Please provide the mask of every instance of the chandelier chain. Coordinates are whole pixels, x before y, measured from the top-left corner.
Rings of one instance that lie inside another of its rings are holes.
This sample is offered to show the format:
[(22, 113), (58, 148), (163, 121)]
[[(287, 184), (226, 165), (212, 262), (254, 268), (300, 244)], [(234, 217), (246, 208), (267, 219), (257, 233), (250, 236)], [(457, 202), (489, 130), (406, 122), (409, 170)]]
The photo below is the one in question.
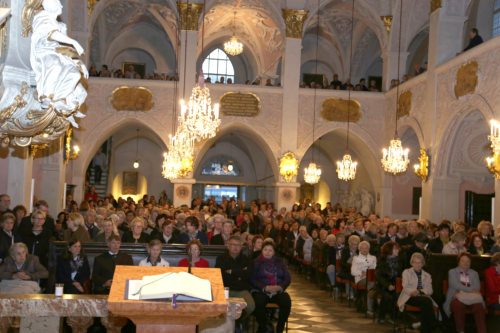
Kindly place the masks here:
[(399, 24), (398, 48), (397, 76), (396, 95), (396, 102), (395, 123), (395, 136), (397, 139), (398, 135), (398, 130), (397, 126), (398, 120), (399, 98), (400, 73), (401, 50), (401, 46), (402, 26), (403, 4), (404, 0), (401, 0), (400, 3)]
[[(350, 47), (349, 68), (349, 81), (352, 85), (351, 81), (352, 79), (352, 64), (353, 50), (354, 20), (355, 0), (352, 0), (351, 17), (351, 34)], [(350, 121), (350, 117), (351, 95), (351, 90), (349, 86), (348, 88), (348, 96), (347, 117), (347, 125), (346, 146), (346, 152), (348, 152), (349, 147), (349, 143)]]

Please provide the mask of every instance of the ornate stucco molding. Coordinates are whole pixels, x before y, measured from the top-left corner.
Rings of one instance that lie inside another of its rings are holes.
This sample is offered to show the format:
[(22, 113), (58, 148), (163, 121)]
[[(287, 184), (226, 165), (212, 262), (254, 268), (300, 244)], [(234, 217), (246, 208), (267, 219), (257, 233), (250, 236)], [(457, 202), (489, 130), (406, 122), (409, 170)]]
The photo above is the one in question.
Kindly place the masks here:
[(203, 10), (203, 4), (188, 3), (182, 2), (177, 2), (177, 9), (178, 7), (180, 26), (181, 30), (185, 30), (196, 31), (199, 29), (199, 18)]
[(340, 122), (347, 122), (348, 118), (348, 109), (349, 111), (349, 121), (355, 123), (359, 122), (362, 116), (361, 109), (361, 105), (358, 101), (354, 100), (348, 100), (340, 98), (329, 98), (324, 100), (322, 104), (322, 108), (320, 113), (322, 118), (327, 121)]
[(477, 62), (473, 60), (461, 66), (458, 70), (456, 76), (456, 80), (454, 90), (455, 95), (457, 99), (463, 96), (474, 93), (476, 89), (478, 82), (478, 76), (477, 74), (478, 70), (478, 66), (479, 66)]
[(412, 104), (412, 92), (408, 90), (400, 94), (399, 99), (399, 103), (398, 107), (397, 114), (398, 119), (409, 115), (411, 110)]
[(286, 37), (293, 38), (302, 38), (304, 20), (305, 22), (309, 11), (303, 10), (283, 9), (282, 12), (286, 27)]

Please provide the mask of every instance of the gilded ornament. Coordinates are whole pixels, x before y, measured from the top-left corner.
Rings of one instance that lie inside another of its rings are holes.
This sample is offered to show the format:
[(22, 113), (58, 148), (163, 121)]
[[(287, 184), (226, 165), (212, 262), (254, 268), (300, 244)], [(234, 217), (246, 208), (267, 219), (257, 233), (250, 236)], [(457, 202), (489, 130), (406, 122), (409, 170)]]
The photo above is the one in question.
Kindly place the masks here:
[(386, 16), (381, 16), (381, 20), (383, 21), (384, 26), (386, 29), (387, 33), (390, 33), (392, 26), (393, 16), (391, 15), (384, 15)]
[(228, 92), (223, 95), (220, 99), (220, 109), (222, 113), (226, 116), (254, 117), (260, 113), (261, 109), (261, 104), (260, 100), (258, 96), (252, 93), (242, 93)]
[(410, 112), (412, 104), (412, 92), (410, 91), (406, 91), (402, 93), (401, 93), (399, 97), (399, 102), (398, 106), (397, 115), (398, 119), (399, 119), (410, 114)]
[(110, 102), (114, 109), (118, 111), (140, 111), (145, 112), (150, 110), (153, 108), (154, 104), (152, 92), (148, 89), (144, 87), (132, 87), (122, 86), (114, 90), (110, 99)]
[(199, 18), (203, 10), (203, 4), (189, 3), (178, 2), (177, 5), (179, 13), (180, 25), (181, 30), (197, 31), (199, 27)]
[(283, 9), (282, 12), (286, 27), (286, 37), (293, 38), (302, 38), (303, 29), (303, 25), (308, 15), (308, 11), (304, 10)]
[(431, 13), (438, 9), (442, 7), (442, 0), (431, 0), (430, 5), (431, 9)]
[(13, 113), (17, 110), (23, 108), (27, 104), (25, 100), (24, 101), (24, 96), (26, 95), (28, 90), (28, 86), (26, 82), (22, 82), (20, 92), (14, 99), (13, 103), (0, 111), (0, 126), (2, 126), (4, 122), (8, 119), (12, 117)]
[(427, 181), (427, 180), (429, 173), (429, 157), (426, 150), (422, 148), (420, 150), (419, 163), (414, 165), (414, 172), (423, 182)]
[(34, 157), (42, 151), (48, 148), (49, 145), (47, 144), (33, 144), (29, 146), (29, 151), (31, 156)]
[(323, 119), (327, 121), (343, 122), (347, 122), (348, 118), (348, 108), (349, 110), (349, 121), (356, 123), (361, 119), (361, 106), (359, 102), (355, 100), (347, 100), (339, 98), (330, 98), (323, 101), (322, 108), (320, 113)]
[(3, 7), (7, 4), (1, 3), (0, 4), (0, 56), (2, 56), (3, 55), (5, 51), (7, 46), (8, 26), (8, 20), (11, 14), (11, 12), (10, 8), (5, 8)]
[(89, 17), (92, 16), (93, 11), (95, 6), (99, 0), (87, 0), (88, 15)]
[(478, 63), (475, 61), (471, 61), (466, 64), (462, 65), (458, 70), (456, 76), (456, 81), (454, 89), (455, 95), (457, 99), (463, 96), (474, 93), (476, 89), (478, 82), (478, 77), (477, 73), (478, 69)]

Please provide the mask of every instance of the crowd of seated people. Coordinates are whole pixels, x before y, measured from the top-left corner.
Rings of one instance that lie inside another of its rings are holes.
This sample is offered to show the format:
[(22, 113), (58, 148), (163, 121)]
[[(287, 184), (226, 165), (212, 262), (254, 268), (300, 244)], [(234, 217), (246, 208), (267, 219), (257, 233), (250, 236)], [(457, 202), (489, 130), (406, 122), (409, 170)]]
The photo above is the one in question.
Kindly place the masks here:
[[(269, 322), (263, 306), (271, 301), (279, 306), (277, 329), (283, 331), (292, 304), (286, 290), (290, 283), (289, 265), (293, 265), (347, 299), (354, 299), (358, 310), (375, 315), (380, 323), (396, 320), (396, 310), (411, 306), (419, 306), (421, 315), (414, 319), (413, 326), (420, 326), (421, 332), (430, 332), (440, 323), (439, 319), (448, 320), (458, 332), (464, 331), (463, 313), (473, 312), (477, 331), (485, 332), (484, 319), (488, 310), (499, 309), (500, 281), (500, 227), (495, 232), (491, 223), (484, 220), (473, 229), (460, 222), (441, 221), (438, 226), (426, 220), (393, 220), (388, 217), (362, 216), (353, 209), (344, 210), (338, 205), (327, 204), (325, 208), (309, 202), (294, 205), (291, 210), (274, 208), (272, 203), (256, 200), (249, 203), (232, 198), (221, 201), (193, 199), (191, 206), (172, 207), (163, 192), (159, 198), (147, 195), (137, 202), (129, 198), (88, 199), (79, 204), (70, 200), (55, 221), (48, 213), (48, 203), (38, 200), (31, 215), (17, 216), (11, 212), (9, 195), (0, 195), (0, 259), (10, 264), (0, 266), (0, 275), (8, 279), (44, 280), (47, 276), (48, 250), (50, 240), (66, 240), (69, 248), (57, 261), (57, 282), (65, 284), (65, 292), (107, 294), (111, 285), (115, 265), (134, 265), (132, 257), (120, 249), (122, 243), (144, 244), (149, 254), (140, 264), (154, 266), (183, 266), (208, 267), (209, 263), (203, 256), (203, 246), (224, 245), (228, 251), (216, 260), (216, 266), (222, 269), (224, 284), (230, 288), (230, 294), (245, 298), (249, 306), (237, 326), (240, 330), (253, 311), (260, 331), (266, 332)], [(457, 259), (457, 267), (449, 271), (446, 303), (436, 304), (432, 289), (432, 275), (426, 269), (425, 263), (430, 253), (447, 253)], [(179, 261), (161, 257), (163, 244), (186, 244), (186, 257)], [(93, 267), (89, 267), (83, 248), (89, 242), (106, 242), (108, 250), (94, 258)], [(490, 268), (485, 272), (475, 272), (470, 269), (470, 253), (492, 256)], [(29, 261), (25, 275), (14, 271)], [(272, 277), (265, 273), (270, 269), (278, 274)], [(436, 305), (443, 309), (442, 314), (435, 311)], [(478, 281), (485, 286), (478, 290)]]
[(110, 70), (106, 64), (102, 64), (101, 70), (98, 70), (95, 65), (92, 64), (89, 68), (89, 76), (92, 77), (122, 78), (133, 79), (159, 80), (164, 81), (179, 81), (179, 78), (177, 74), (170, 75), (165, 73), (149, 73), (142, 75), (136, 71), (134, 65), (129, 65), (125, 72), (121, 69), (112, 69)]

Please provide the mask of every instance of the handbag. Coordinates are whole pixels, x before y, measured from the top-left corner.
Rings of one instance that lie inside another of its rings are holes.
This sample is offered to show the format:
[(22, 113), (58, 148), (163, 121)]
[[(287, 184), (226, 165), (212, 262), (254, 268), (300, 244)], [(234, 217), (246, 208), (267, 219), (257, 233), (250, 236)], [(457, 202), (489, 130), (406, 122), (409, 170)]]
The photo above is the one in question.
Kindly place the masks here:
[(480, 293), (475, 293), (463, 292), (461, 291), (456, 294), (456, 298), (462, 303), (466, 305), (470, 305), (478, 303), (483, 303), (483, 299)]

